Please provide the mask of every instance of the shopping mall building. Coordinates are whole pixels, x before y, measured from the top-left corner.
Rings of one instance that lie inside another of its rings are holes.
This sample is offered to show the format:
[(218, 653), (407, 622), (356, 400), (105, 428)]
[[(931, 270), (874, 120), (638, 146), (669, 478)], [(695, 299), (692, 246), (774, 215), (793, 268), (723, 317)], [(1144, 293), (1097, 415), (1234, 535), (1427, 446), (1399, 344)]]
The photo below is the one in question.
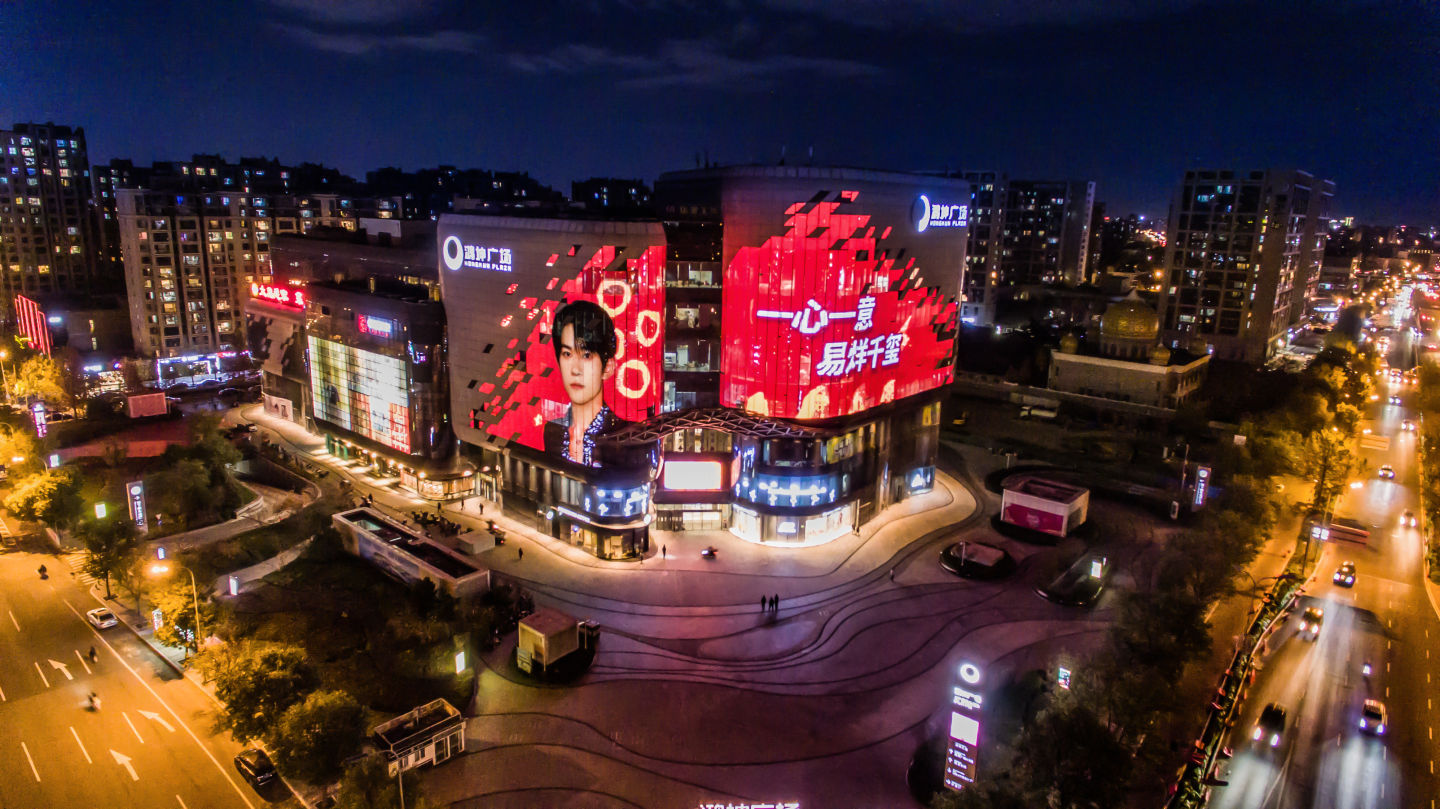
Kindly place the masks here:
[(633, 221), (555, 216), (443, 215), (437, 233), (440, 296), (444, 311), (450, 424), (481, 493), (539, 530), (606, 558), (628, 558), (648, 551), (652, 532), (727, 530), (749, 541), (801, 545), (822, 543), (858, 529), (888, 506), (934, 486), (941, 394), (953, 377), (958, 302), (965, 263), (970, 185), (960, 180), (852, 169), (753, 166), (676, 172), (662, 176), (656, 188), (661, 220)]

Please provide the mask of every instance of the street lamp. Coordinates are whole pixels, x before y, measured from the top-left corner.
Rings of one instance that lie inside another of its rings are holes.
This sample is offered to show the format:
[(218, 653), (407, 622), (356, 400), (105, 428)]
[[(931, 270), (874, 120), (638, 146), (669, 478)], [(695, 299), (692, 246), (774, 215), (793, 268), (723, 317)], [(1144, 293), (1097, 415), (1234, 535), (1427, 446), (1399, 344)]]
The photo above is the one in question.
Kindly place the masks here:
[[(200, 615), (198, 609), (198, 596), (194, 574), (188, 567), (181, 565), (176, 565), (189, 574), (192, 586), (192, 604), (194, 609), (196, 644), (197, 653), (200, 647), (200, 642), (202, 637)], [(149, 572), (155, 576), (162, 576), (167, 574), (171, 571), (170, 562), (157, 562), (151, 565)]]

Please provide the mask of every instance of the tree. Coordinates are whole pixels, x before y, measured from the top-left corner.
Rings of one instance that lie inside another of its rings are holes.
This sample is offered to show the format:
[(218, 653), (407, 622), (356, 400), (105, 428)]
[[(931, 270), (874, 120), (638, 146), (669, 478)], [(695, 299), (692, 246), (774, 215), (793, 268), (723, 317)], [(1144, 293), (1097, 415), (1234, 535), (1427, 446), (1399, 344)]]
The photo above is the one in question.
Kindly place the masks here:
[(66, 346), (55, 351), (53, 359), (58, 371), (59, 383), (63, 393), (66, 405), (71, 408), (88, 394), (89, 387), (85, 377), (82, 357), (74, 347)]
[(315, 691), (285, 711), (268, 740), (282, 770), (309, 783), (328, 783), (340, 775), (343, 761), (359, 751), (366, 731), (366, 711), (350, 695), (342, 691)]
[(316, 685), (316, 675), (305, 660), (305, 650), (299, 646), (282, 644), (240, 644), (204, 653), (199, 663), (215, 687), (215, 694), (228, 709), (220, 723), (242, 742), (266, 736), (289, 707), (303, 700)]
[(118, 518), (82, 522), (76, 529), (85, 545), (87, 554), (84, 564), (84, 571), (92, 576), (104, 578), (106, 587), (106, 597), (111, 599), (111, 579), (126, 577), (138, 561), (141, 551), (141, 543), (133, 523), (127, 519)]
[(79, 516), (84, 504), (80, 495), (81, 481), (78, 475), (67, 469), (44, 470), (19, 482), (4, 502), (5, 507), (22, 520), (40, 522), (58, 530), (68, 528)]
[(1121, 745), (1092, 707), (1079, 701), (1072, 690), (1056, 694), (1050, 704), (1022, 734), (1020, 747), (1026, 750), (1026, 778), (1040, 794), (1048, 796), (1040, 805), (1064, 809), (1098, 809), (1122, 805), (1127, 792), (1133, 758), (1130, 750)]
[(181, 647), (193, 652), (199, 649), (200, 641), (195, 624), (197, 605), (197, 598), (202, 631), (213, 632), (216, 627), (216, 609), (203, 590), (193, 589), (190, 577), (182, 572), (151, 596), (152, 605), (161, 612), (161, 626), (155, 630), (155, 638), (165, 645)]
[(154, 509), (172, 525), (182, 529), (213, 509), (216, 503), (210, 480), (210, 473), (200, 461), (189, 459), (180, 459), (169, 468), (154, 475), (147, 483), (146, 489), (151, 495)]
[[(400, 806), (397, 779), (389, 775), (385, 762), (376, 757), (371, 757), (356, 765), (346, 769), (339, 786), (335, 809), (396, 809)], [(400, 777), (409, 783), (404, 784), (405, 802), (406, 809), (426, 809), (429, 805), (421, 794), (418, 781), (413, 774), (402, 773)]]
[(19, 399), (30, 397), (39, 399), (52, 407), (61, 408), (68, 408), (74, 403), (67, 392), (67, 386), (62, 369), (55, 361), (43, 355), (36, 355), (24, 361), (17, 371), (13, 385), (15, 397)]
[(33, 434), (28, 430), (10, 425), (0, 424), (0, 465), (6, 466), (11, 476), (36, 471), (42, 468), (40, 446)]
[(1321, 508), (1340, 492), (1347, 480), (1361, 469), (1361, 459), (1350, 449), (1350, 436), (1337, 427), (1318, 431), (1307, 436), (1295, 448), (1293, 472), (1297, 475), (1313, 482), (1312, 497), (1312, 507)]

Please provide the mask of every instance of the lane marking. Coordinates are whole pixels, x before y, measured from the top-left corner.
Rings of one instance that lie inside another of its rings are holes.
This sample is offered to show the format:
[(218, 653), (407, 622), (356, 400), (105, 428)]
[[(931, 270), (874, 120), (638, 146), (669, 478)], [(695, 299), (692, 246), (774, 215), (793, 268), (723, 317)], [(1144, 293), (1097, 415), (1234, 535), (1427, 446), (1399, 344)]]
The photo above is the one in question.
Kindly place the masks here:
[(21, 631), (21, 628), (17, 620), (12, 611), (7, 610), (10, 618), (15, 627), (16, 631)]
[(38, 661), (34, 662), (35, 668), (44, 683), (46, 688), (50, 687), (48, 680), (45, 676), (43, 670), (39, 667)]
[(1385, 689), (1385, 694), (1387, 699), (1391, 698), (1390, 697), (1390, 687), (1387, 685)]
[(158, 714), (150, 711), (140, 710), (139, 713), (143, 717), (156, 722), (170, 732), (174, 733), (174, 727), (170, 725), (167, 721)]
[(78, 619), (83, 622), (130, 674), (156, 699), (187, 733), (222, 775), (248, 809), (256, 809), (255, 806), (210, 750), (180, 717), (177, 712), (164, 701), (145, 679), (140, 676), (108, 641), (86, 621), (78, 610), (65, 599), (61, 599)]
[(3, 691), (3, 688), (0, 688), (0, 702), (8, 701)]
[(47, 659), (53, 669), (61, 671), (65, 676), (67, 680), (72, 680), (74, 679), (73, 675), (69, 672), (67, 665), (53, 659)]
[(91, 674), (93, 673), (84, 658), (77, 649), (75, 653), (81, 664), (84, 668), (87, 674)]
[(88, 763), (93, 764), (93, 761), (85, 748), (73, 726), (70, 726), (69, 729), (77, 744), (81, 750)]
[(138, 781), (138, 777), (131, 763), (131, 758), (110, 748), (109, 751), (117, 764), (125, 769), (130, 775), (133, 781)]
[(25, 743), (21, 741), (21, 745), (36, 781), (40, 782), (41, 780), (32, 758)]
[(126, 712), (121, 712), (127, 724), (141, 744), (146, 742), (136, 728)]
[[(174, 796), (182, 809), (189, 809), (185, 803), (178, 794)], [(1433, 800), (1432, 803), (1433, 806)]]

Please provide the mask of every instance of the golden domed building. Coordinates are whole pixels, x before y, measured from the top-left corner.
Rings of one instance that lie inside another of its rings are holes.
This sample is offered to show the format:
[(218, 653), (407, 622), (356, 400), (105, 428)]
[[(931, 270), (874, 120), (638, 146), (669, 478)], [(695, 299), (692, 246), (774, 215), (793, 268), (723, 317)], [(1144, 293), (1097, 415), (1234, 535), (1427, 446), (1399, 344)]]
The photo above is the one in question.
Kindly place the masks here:
[(1110, 305), (1103, 314), (1093, 349), (1082, 350), (1080, 340), (1073, 335), (1063, 336), (1059, 349), (1051, 352), (1048, 387), (1054, 390), (1169, 409), (1174, 409), (1202, 386), (1208, 369), (1209, 355), (1170, 349), (1159, 343), (1160, 319), (1157, 311), (1132, 290), (1128, 296)]

